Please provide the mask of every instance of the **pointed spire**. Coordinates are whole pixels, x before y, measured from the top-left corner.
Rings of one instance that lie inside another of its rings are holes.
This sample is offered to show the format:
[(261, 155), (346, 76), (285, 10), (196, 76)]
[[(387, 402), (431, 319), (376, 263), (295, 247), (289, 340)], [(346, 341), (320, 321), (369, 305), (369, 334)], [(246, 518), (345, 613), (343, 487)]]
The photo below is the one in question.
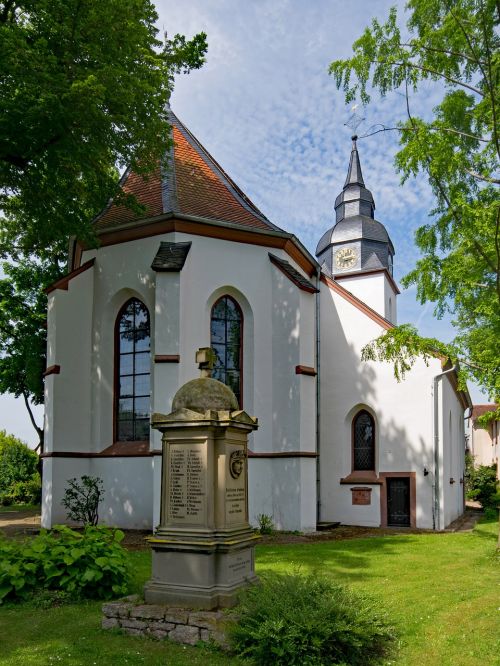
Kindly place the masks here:
[(360, 161), (356, 142), (358, 138), (356, 134), (351, 137), (352, 141), (352, 148), (349, 165), (347, 176), (344, 185), (344, 189), (350, 185), (358, 185), (362, 187), (365, 187), (361, 169)]

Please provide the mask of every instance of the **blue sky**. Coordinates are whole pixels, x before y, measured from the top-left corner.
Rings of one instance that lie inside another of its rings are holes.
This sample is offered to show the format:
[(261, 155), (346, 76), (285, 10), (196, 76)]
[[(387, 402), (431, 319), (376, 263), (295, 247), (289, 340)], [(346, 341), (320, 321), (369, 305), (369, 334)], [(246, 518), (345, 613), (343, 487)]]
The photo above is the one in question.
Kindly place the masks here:
[[(214, 157), (272, 222), (297, 235), (313, 255), (320, 236), (334, 223), (334, 201), (344, 182), (349, 159), (351, 130), (343, 125), (352, 113), (328, 73), (329, 62), (350, 56), (352, 44), (374, 17), (385, 19), (391, 6), (397, 4), (403, 17), (404, 3), (393, 0), (185, 0), (156, 0), (160, 30), (190, 36), (202, 30), (207, 33), (209, 46), (206, 65), (200, 70), (178, 78), (172, 100), (173, 110)], [(424, 177), (401, 184), (393, 165), (398, 137), (394, 131), (358, 140), (358, 144), (365, 183), (374, 195), (377, 219), (386, 225), (396, 250), (394, 269), (396, 281), (411, 269), (419, 255), (412, 240), (415, 229), (426, 221), (432, 205), (432, 196)], [(454, 336), (450, 318), (439, 321), (432, 316), (433, 304), (419, 305), (413, 288), (402, 292), (398, 304), (398, 321), (415, 323), (423, 335), (432, 335), (448, 341)], [(404, 98), (394, 92), (383, 101), (375, 95), (367, 109), (357, 109), (366, 119), (357, 131), (360, 136), (379, 122), (390, 127), (405, 116)], [(36, 438), (22, 404), (10, 397), (0, 396), (0, 426), (34, 444)], [(410, 99), (414, 113), (428, 115), (439, 98), (440, 89), (434, 84), (425, 87)], [(471, 393), (475, 403), (488, 400), (471, 386)]]

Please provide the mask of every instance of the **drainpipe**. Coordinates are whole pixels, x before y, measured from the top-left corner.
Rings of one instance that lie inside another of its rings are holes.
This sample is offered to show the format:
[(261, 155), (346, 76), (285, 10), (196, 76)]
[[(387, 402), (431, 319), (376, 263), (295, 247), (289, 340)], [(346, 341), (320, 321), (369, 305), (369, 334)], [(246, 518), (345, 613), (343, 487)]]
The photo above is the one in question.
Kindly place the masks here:
[(318, 269), (316, 277), (316, 288), (319, 290), (316, 294), (316, 378), (316, 465), (316, 489), (317, 497), (316, 516), (317, 514), (316, 522), (319, 523), (321, 515), (320, 474), (320, 385), (320, 289), (321, 269)]
[(433, 430), (434, 452), (434, 478), (433, 489), (434, 493), (433, 502), (433, 529), (440, 530), (440, 503), (439, 464), (439, 425), (438, 402), (438, 382), (441, 378), (450, 373), (457, 370), (457, 366), (453, 364), (453, 367), (434, 376), (432, 385), (433, 407)]

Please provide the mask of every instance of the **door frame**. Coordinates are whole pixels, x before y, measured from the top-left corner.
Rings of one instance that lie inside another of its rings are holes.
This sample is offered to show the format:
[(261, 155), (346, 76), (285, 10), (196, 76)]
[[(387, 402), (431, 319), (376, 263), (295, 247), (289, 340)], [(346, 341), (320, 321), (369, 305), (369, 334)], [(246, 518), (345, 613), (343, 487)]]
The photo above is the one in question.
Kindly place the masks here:
[(416, 472), (380, 472), (378, 477), (383, 481), (380, 492), (381, 512), (381, 527), (388, 527), (387, 516), (387, 478), (399, 478), (404, 477), (409, 478), (409, 489), (410, 511), (410, 528), (416, 528)]

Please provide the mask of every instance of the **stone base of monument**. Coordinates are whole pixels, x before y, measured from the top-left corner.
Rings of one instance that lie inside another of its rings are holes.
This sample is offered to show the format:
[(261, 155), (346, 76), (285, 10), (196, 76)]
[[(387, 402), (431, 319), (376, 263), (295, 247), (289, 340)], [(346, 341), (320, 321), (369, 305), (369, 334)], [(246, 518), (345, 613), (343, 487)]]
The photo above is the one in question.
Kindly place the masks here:
[(119, 629), (128, 635), (141, 636), (162, 640), (167, 639), (181, 644), (196, 645), (199, 641), (214, 642), (224, 648), (228, 647), (226, 632), (228, 624), (235, 621), (221, 611), (198, 611), (163, 605), (144, 604), (143, 600), (137, 595), (132, 595), (121, 600), (105, 603), (102, 607), (103, 616), (101, 625), (103, 629)]
[(182, 538), (177, 535), (173, 538), (157, 536), (150, 539), (152, 550), (152, 579), (148, 581), (144, 589), (146, 603), (159, 604), (167, 604), (207, 610), (234, 606), (238, 599), (238, 592), (243, 587), (258, 580), (254, 572), (254, 544), (257, 537), (249, 529), (243, 534), (235, 535), (202, 540), (193, 535), (191, 539), (186, 535)]

